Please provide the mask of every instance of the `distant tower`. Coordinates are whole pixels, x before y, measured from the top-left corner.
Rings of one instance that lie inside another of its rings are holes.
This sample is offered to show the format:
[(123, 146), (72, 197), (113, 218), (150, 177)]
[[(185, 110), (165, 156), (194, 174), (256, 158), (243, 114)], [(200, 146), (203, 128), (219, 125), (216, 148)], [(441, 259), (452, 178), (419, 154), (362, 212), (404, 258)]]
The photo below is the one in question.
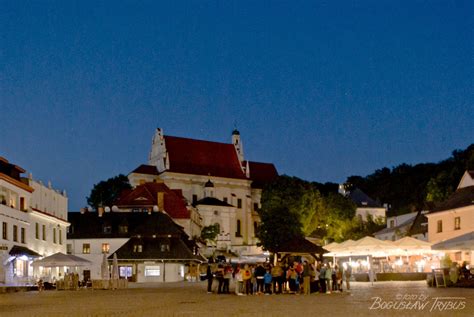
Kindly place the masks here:
[(152, 143), (151, 150), (149, 156), (149, 165), (152, 165), (156, 166), (159, 172), (169, 169), (170, 165), (169, 158), (166, 148), (165, 140), (162, 128), (157, 128), (154, 135), (152, 139)]
[(236, 129), (234, 129), (232, 133), (232, 142), (234, 146), (238, 156), (240, 162), (242, 163), (244, 160), (244, 156), (243, 145), (241, 141), (240, 134), (240, 132)]

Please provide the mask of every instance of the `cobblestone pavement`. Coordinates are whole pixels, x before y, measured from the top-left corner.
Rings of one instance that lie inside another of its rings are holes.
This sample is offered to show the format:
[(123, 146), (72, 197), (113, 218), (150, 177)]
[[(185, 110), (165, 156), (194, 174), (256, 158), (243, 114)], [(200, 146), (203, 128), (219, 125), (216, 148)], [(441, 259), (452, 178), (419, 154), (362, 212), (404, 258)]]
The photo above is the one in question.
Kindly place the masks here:
[(131, 288), (124, 290), (96, 290), (28, 292), (0, 294), (0, 316), (151, 316), (333, 316), (474, 316), (474, 289), (457, 289), (428, 288), (425, 281), (419, 282), (376, 282), (373, 286), (369, 283), (352, 283), (351, 292), (327, 294), (295, 295), (272, 295), (246, 296), (206, 294), (206, 282), (189, 283), (189, 282), (166, 284), (131, 284)]

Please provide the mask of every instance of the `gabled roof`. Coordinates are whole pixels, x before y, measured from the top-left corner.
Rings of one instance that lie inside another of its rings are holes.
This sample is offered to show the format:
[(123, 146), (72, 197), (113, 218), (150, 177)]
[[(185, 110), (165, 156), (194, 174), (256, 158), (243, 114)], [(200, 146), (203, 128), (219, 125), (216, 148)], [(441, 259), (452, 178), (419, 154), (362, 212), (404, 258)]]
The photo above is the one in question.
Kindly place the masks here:
[[(129, 238), (133, 236), (169, 236), (167, 235), (182, 237), (186, 239), (188, 237), (183, 228), (176, 224), (167, 214), (160, 212), (153, 212), (150, 214), (142, 212), (106, 212), (100, 218), (97, 212), (87, 212), (83, 214), (76, 212), (68, 212), (68, 220), (71, 224), (67, 238), (72, 239), (110, 238)], [(110, 226), (110, 232), (104, 232), (105, 226)], [(125, 226), (127, 227), (126, 233), (119, 228)]]
[[(178, 238), (168, 238), (162, 237), (152, 238), (149, 237), (145, 238), (132, 238), (115, 252), (119, 260), (147, 260), (190, 261), (202, 261), (202, 257), (193, 254), (192, 250), (184, 243), (184, 241)], [(136, 245), (141, 245), (141, 252), (137, 252)], [(169, 246), (169, 252), (167, 248), (161, 248), (164, 244)], [(110, 259), (113, 256), (109, 256)]]
[(31, 257), (41, 257), (41, 255), (34, 251), (23, 246), (14, 245), (10, 250), (9, 253), (9, 255), (14, 256), (21, 256), (23, 255)]
[(278, 177), (278, 173), (273, 163), (269, 163), (255, 162), (249, 161), (250, 177), (252, 181), (251, 188), (258, 188), (262, 189), (266, 184), (271, 182)]
[(234, 146), (230, 144), (191, 139), (171, 136), (164, 136), (166, 147), (169, 157), (169, 172), (199, 175), (206, 175), (220, 177), (240, 179), (247, 179), (242, 169)]
[(132, 173), (144, 174), (151, 175), (159, 175), (159, 173), (156, 166), (142, 164), (131, 172)]
[(379, 231), (375, 233), (375, 235), (384, 234), (392, 232), (396, 232), (394, 231), (399, 230), (406, 228), (406, 227), (410, 227), (411, 228), (413, 224), (416, 219), (417, 215), (413, 215), (415, 216), (411, 217), (405, 221), (398, 225), (390, 228), (384, 228)]
[(225, 202), (213, 197), (206, 197), (196, 202), (195, 205), (203, 205), (218, 206), (233, 207), (233, 206)]
[(164, 209), (172, 218), (181, 219), (190, 217), (190, 213), (187, 208), (187, 204), (184, 197), (181, 195), (181, 191), (171, 189), (163, 183), (147, 182), (149, 183), (142, 184), (131, 190), (124, 191), (120, 196), (118, 200), (113, 204), (122, 209), (126, 207), (131, 208), (153, 207), (158, 205), (158, 193), (164, 193)]
[(453, 209), (458, 208), (474, 205), (474, 186), (471, 186), (458, 189), (452, 194), (450, 196), (446, 201), (442, 202), (435, 207), (430, 213), (440, 212)]
[(371, 198), (361, 190), (359, 188), (355, 188), (349, 192), (348, 196), (357, 206), (358, 207), (364, 207), (381, 208), (382, 206)]
[(281, 253), (304, 254), (321, 254), (329, 252), (320, 246), (313, 243), (304, 238), (293, 238), (295, 239), (288, 240), (278, 247), (277, 250), (271, 250), (273, 251)]
[(419, 211), (413, 223), (408, 232), (408, 235), (411, 236), (417, 234), (423, 234), (427, 233), (428, 229), (427, 225), (428, 221), (427, 217), (424, 215), (422, 211)]

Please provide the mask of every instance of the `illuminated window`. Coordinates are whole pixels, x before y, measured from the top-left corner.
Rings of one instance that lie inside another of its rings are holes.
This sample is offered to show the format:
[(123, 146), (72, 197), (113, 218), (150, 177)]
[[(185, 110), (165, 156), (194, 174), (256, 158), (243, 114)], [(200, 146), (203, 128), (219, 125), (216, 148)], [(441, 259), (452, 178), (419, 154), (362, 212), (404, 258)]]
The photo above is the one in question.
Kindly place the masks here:
[(110, 249), (110, 244), (108, 243), (102, 243), (102, 253), (109, 253)]
[(145, 266), (145, 276), (152, 276), (150, 277), (156, 276), (160, 276), (161, 274), (161, 270), (160, 266)]
[(141, 253), (143, 250), (143, 246), (141, 245), (134, 245), (133, 248), (133, 252), (136, 253)]
[(88, 243), (84, 243), (83, 246), (83, 252), (81, 253), (86, 254), (90, 254), (90, 244)]
[(128, 233), (128, 226), (126, 225), (120, 225), (118, 229), (119, 231), (119, 233)]
[(132, 267), (130, 266), (120, 266), (119, 269), (119, 276), (125, 278), (131, 277), (132, 275)]
[(454, 220), (454, 230), (459, 230), (461, 229), (460, 222), (460, 217), (455, 217)]
[(169, 252), (170, 250), (170, 245), (167, 243), (162, 243), (160, 246), (161, 252)]

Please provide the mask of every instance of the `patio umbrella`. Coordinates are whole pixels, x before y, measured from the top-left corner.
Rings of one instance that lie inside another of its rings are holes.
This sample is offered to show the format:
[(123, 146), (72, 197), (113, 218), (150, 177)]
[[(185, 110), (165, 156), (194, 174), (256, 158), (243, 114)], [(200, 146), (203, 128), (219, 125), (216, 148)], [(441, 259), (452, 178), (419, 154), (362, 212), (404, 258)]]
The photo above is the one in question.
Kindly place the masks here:
[(101, 276), (103, 280), (108, 280), (110, 277), (110, 275), (108, 263), (106, 254), (104, 252), (103, 256), (103, 260), (101, 266)]
[(114, 280), (119, 279), (119, 272), (118, 261), (116, 253), (114, 253), (113, 257), (112, 274), (112, 279)]
[(431, 243), (410, 237), (407, 236), (393, 242), (394, 245), (401, 251), (402, 251), (407, 254), (412, 255), (427, 254), (436, 253), (431, 250), (432, 243)]
[(37, 260), (32, 263), (32, 266), (37, 267), (37, 266), (48, 267), (61, 267), (65, 266), (67, 267), (86, 266), (90, 264), (91, 262), (85, 259), (72, 255), (67, 255), (59, 252), (52, 255), (44, 258), (40, 260)]

